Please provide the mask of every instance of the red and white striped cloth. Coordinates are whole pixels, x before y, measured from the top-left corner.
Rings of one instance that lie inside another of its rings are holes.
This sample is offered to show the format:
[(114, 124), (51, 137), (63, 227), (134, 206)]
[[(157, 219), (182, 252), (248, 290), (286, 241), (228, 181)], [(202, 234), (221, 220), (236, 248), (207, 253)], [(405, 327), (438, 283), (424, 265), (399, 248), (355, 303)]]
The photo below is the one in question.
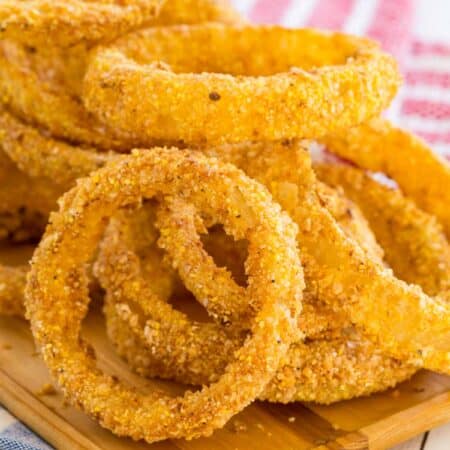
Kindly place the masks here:
[(385, 49), (395, 55), (400, 63), (404, 76), (404, 85), (387, 114), (396, 123), (418, 134), (428, 141), (435, 150), (450, 159), (450, 0), (233, 0), (238, 9), (253, 21), (259, 23), (276, 23), (291, 27), (314, 27), (343, 31), (354, 34), (365, 35), (379, 41)]

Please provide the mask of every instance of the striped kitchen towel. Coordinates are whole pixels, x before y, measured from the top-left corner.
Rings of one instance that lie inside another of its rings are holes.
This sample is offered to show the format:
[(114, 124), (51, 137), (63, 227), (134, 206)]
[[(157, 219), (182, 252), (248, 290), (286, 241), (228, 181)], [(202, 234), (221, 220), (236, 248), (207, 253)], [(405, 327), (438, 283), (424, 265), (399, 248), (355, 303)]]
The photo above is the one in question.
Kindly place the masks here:
[(38, 437), (25, 426), (17, 420), (5, 410), (0, 407), (0, 450), (51, 450), (51, 447)]

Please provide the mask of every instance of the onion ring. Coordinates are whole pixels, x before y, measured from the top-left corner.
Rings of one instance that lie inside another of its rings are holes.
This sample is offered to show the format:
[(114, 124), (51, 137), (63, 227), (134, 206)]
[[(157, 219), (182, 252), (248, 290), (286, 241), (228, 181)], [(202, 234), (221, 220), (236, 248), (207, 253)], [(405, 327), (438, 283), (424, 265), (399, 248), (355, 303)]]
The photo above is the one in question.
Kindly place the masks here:
[(188, 144), (217, 143), (306, 137), (315, 138), (342, 128), (358, 124), (380, 113), (388, 104), (395, 94), (399, 84), (398, 70), (393, 58), (385, 54), (371, 41), (342, 34), (327, 34), (311, 30), (297, 30), (266, 26), (225, 26), (218, 24), (204, 24), (196, 26), (178, 26), (146, 29), (129, 34), (109, 47), (99, 47), (89, 65), (84, 82), (84, 105), (100, 119), (123, 132), (138, 136), (143, 140), (142, 145), (159, 140), (173, 142), (180, 140)]
[[(157, 225), (161, 234), (158, 243), (163, 250), (168, 247), (172, 250), (171, 259), (174, 268), (179, 274), (181, 279), (189, 291), (193, 293), (198, 302), (203, 305), (214, 319), (219, 319), (219, 323), (228, 324), (238, 324), (245, 329), (254, 314), (254, 306), (246, 301), (245, 288), (237, 284), (227, 269), (222, 267), (217, 267), (214, 260), (204, 249), (198, 231), (206, 232), (202, 219), (195, 214), (195, 210), (180, 199), (174, 199), (166, 202), (158, 208)], [(220, 289), (215, 289), (214, 286), (220, 286)], [(197, 226), (203, 226), (200, 230)], [(176, 246), (177, 241), (181, 244)]]
[[(14, 242), (23, 242), (40, 236), (44, 229), (50, 211), (55, 207), (60, 191), (46, 180), (30, 178), (18, 170), (2, 151), (0, 153), (0, 237)], [(23, 292), (25, 285), (26, 267), (11, 267), (0, 265), (0, 314), (5, 315), (23, 316), (24, 309), (23, 302)], [(0, 135), (0, 149), (3, 142)]]
[(405, 198), (399, 190), (382, 185), (362, 170), (354, 167), (334, 164), (315, 165), (315, 171), (321, 179), (335, 186), (342, 186), (346, 195), (356, 203), (362, 210), (376, 236), (377, 240), (385, 250), (386, 261), (400, 279), (420, 285), (428, 295), (439, 295), (449, 299), (450, 289), (450, 246), (445, 236), (441, 225), (437, 222), (435, 217), (423, 212), (409, 199)]
[(328, 150), (348, 160), (352, 161), (361, 167), (372, 171), (384, 173), (396, 181), (404, 193), (411, 198), (425, 211), (436, 216), (443, 226), (448, 237), (450, 236), (450, 211), (448, 207), (450, 203), (450, 171), (448, 163), (433, 151), (420, 139), (404, 130), (397, 128), (385, 119), (378, 118), (340, 134), (327, 136), (321, 140)]
[(25, 1), (3, 0), (0, 5), (0, 39), (12, 39), (24, 43), (34, 45), (38, 42), (42, 45), (55, 45), (68, 47), (81, 42), (98, 42), (106, 39), (111, 40), (148, 22), (158, 14), (164, 0), (128, 0), (124, 1), (110, 0), (95, 1), (91, 0), (31, 0)]
[[(21, 47), (26, 53), (26, 65), (32, 73), (37, 74), (38, 79), (51, 84), (53, 92), (62, 90), (66, 93), (79, 98), (81, 94), (82, 82), (88, 62), (90, 46), (81, 44), (67, 48), (63, 48), (51, 46), (38, 46), (34, 45)], [(151, 26), (165, 26), (177, 24), (192, 24), (210, 21), (228, 23), (242, 23), (243, 19), (226, 0), (166, 0), (158, 17), (151, 21)]]
[(0, 133), (1, 145), (4, 151), (22, 171), (31, 177), (51, 179), (56, 184), (61, 187), (61, 195), (63, 190), (72, 187), (78, 178), (85, 176), (101, 167), (113, 157), (113, 153), (98, 152), (93, 148), (81, 148), (63, 141), (50, 138), (44, 135), (37, 129), (25, 124), (0, 107)]
[[(154, 253), (157, 234), (149, 231), (154, 221), (152, 209), (142, 207), (137, 214), (133, 211), (116, 216), (108, 227), (96, 265), (96, 272), (106, 290), (105, 309), (108, 333), (118, 352), (138, 374), (150, 377), (158, 376), (192, 384), (203, 384), (215, 380), (223, 371), (229, 357), (242, 341), (242, 337), (231, 328), (191, 320), (164, 301), (171, 294), (165, 289), (166, 296), (160, 304), (144, 302), (148, 298), (153, 298), (154, 279), (160, 276), (161, 254), (150, 266), (141, 259)], [(385, 356), (368, 340), (363, 338), (347, 323), (343, 334), (292, 345), (281, 368), (260, 398), (278, 402), (303, 401), (315, 401), (321, 403), (329, 403), (386, 389), (411, 376), (417, 368)], [(308, 319), (301, 319), (308, 311), (306, 307), (299, 319), (299, 323), (309, 323)], [(318, 314), (312, 301), (312, 313)], [(303, 329), (308, 336), (308, 328)]]
[[(35, 339), (42, 352), (45, 362), (69, 398), (113, 432), (152, 442), (167, 438), (185, 437), (190, 438), (210, 434), (256, 397), (271, 378), (292, 341), (299, 338), (295, 319), (301, 305), (302, 272), (295, 246), (296, 228), (261, 186), (230, 165), (223, 165), (216, 160), (173, 149), (155, 149), (151, 151), (135, 152), (129, 157), (119, 158), (82, 181), (62, 198), (60, 212), (52, 215), (51, 222), (33, 258), (26, 291), (26, 307)], [(253, 322), (250, 334), (218, 382), (195, 393), (187, 393), (184, 397), (172, 398), (157, 393), (145, 396), (139, 394), (95, 368), (93, 357), (79, 336), (81, 322), (87, 311), (87, 285), (84, 265), (92, 258), (96, 242), (104, 229), (107, 219), (119, 208), (140, 201), (143, 196), (151, 198), (156, 193), (183, 197), (214, 216), (219, 212), (221, 219), (234, 234), (246, 237), (251, 242), (247, 266), (250, 275), (249, 292), (255, 302), (261, 305)], [(234, 218), (230, 211), (240, 212), (248, 224)], [(208, 203), (205, 192), (215, 192)]]
[(429, 297), (417, 286), (408, 284), (394, 277), (391, 270), (366, 255), (362, 249), (344, 235), (331, 216), (320, 204), (316, 196), (303, 194), (315, 191), (315, 175), (307, 176), (303, 167), (310, 162), (307, 149), (303, 149), (294, 143), (285, 142), (284, 145), (267, 143), (245, 144), (205, 150), (208, 155), (219, 155), (221, 160), (232, 163), (269, 188), (274, 198), (299, 226), (299, 238), (307, 286), (314, 286), (317, 296), (337, 311), (345, 312), (353, 323), (363, 328), (365, 333), (386, 353), (401, 360), (416, 361), (426, 368), (450, 374), (450, 315), (449, 306), (441, 296)]

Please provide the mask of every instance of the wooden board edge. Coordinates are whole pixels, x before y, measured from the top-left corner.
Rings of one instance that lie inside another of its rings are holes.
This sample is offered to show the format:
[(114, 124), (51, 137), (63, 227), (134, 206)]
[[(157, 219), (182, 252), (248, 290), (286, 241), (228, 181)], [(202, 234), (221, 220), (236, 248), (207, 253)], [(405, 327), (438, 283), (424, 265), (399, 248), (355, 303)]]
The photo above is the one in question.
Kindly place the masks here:
[[(450, 421), (450, 391), (438, 395), (429, 399), (425, 402), (399, 412), (367, 426), (358, 431), (368, 437), (370, 450), (380, 450), (389, 448), (414, 437), (433, 428), (446, 424)], [(410, 432), (414, 429), (414, 433)]]
[[(372, 424), (362, 428), (358, 431), (353, 431), (330, 442), (313, 448), (310, 450), (368, 450), (385, 450), (441, 425), (447, 424), (450, 420), (450, 392), (446, 392), (429, 399), (425, 402), (426, 406), (422, 403), (390, 416)], [(435, 413), (431, 416), (429, 410), (431, 405)], [(414, 429), (414, 435), (407, 431)]]
[[(390, 416), (356, 431), (352, 431), (324, 445), (317, 446), (312, 450), (362, 450), (366, 449), (379, 450), (391, 447), (430, 429), (446, 423), (450, 418), (450, 391), (436, 396), (422, 403)], [(4, 370), (0, 369), (0, 402), (12, 413), (49, 443), (57, 448), (62, 448), (69, 450), (103, 450), (98, 445), (94, 443), (37, 398), (35, 394), (29, 391), (9, 376)], [(431, 405), (434, 414), (430, 415), (429, 409)], [(414, 429), (414, 435), (407, 431)]]

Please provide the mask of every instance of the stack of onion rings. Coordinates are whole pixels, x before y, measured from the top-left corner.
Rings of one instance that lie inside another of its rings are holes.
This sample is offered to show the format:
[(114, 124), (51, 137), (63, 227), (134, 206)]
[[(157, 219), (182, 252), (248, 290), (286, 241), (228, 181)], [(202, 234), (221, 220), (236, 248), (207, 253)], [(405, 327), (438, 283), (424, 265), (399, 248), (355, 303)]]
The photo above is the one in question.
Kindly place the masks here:
[[(154, 149), (147, 152), (135, 152), (132, 156), (114, 161), (82, 182), (62, 198), (60, 212), (52, 214), (51, 223), (34, 255), (27, 287), (27, 312), (35, 339), (40, 347), (47, 365), (67, 394), (103, 425), (120, 434), (124, 434), (150, 442), (171, 437), (196, 437), (209, 434), (255, 398), (269, 381), (290, 344), (299, 337), (295, 318), (300, 311), (303, 280), (295, 242), (296, 228), (260, 185), (246, 177), (237, 169), (214, 160), (174, 149)], [(87, 311), (87, 285), (83, 265), (94, 256), (95, 243), (105, 226), (105, 220), (119, 208), (134, 204), (143, 197), (150, 198), (156, 194), (167, 196), (181, 196), (206, 214), (214, 214), (235, 236), (249, 239), (247, 267), (250, 280), (246, 295), (258, 306), (248, 336), (218, 381), (196, 393), (187, 393), (184, 397), (172, 398), (162, 395), (141, 395), (93, 367), (93, 359), (79, 335), (80, 324)], [(216, 192), (209, 202), (207, 191)], [(92, 225), (86, 233), (86, 223)]]
[[(88, 62), (90, 46), (81, 43), (68, 49), (52, 46), (23, 46), (21, 41), (0, 41), (0, 94), (4, 103), (17, 115), (24, 120), (44, 128), (56, 137), (60, 137), (70, 141), (95, 146), (104, 150), (127, 150), (144, 143), (140, 137), (129, 133), (117, 133), (115, 129), (98, 121), (82, 106), (80, 97), (83, 78)], [(231, 22), (241, 22), (242, 18), (223, 0), (202, 0), (199, 6), (196, 1), (183, 2), (178, 0), (166, 0), (161, 17), (154, 21), (154, 25), (169, 25), (183, 23), (199, 23), (206, 20)], [(98, 2), (86, 2), (76, 0), (77, 3), (94, 4)], [(138, 3), (146, 3), (147, 0), (139, 0)], [(155, 139), (152, 144), (161, 142)], [(20, 4), (34, 3), (25, 1)]]
[[(0, 16), (0, 238), (11, 245), (40, 240), (30, 267), (0, 266), (0, 314), (27, 316), (44, 360), (69, 401), (115, 433), (153, 442), (162, 439), (207, 436), (255, 399), (277, 402), (310, 401), (327, 404), (389, 389), (424, 368), (450, 375), (450, 216), (447, 209), (450, 168), (419, 139), (378, 117), (394, 97), (400, 81), (396, 61), (371, 41), (343, 34), (250, 25), (224, 0), (30, 1), (0, 3)], [(139, 375), (210, 387), (174, 399), (160, 393), (143, 394), (96, 369), (92, 348), (80, 338), (81, 323), (88, 311), (89, 284), (97, 277), (104, 290), (104, 311), (108, 335), (118, 353)], [(310, 160), (317, 143), (327, 150), (325, 163)], [(389, 180), (385, 186), (373, 172), (382, 172)]]
[[(213, 324), (192, 321), (166, 303), (144, 306), (143, 299), (149, 298), (153, 287), (148, 282), (155, 267), (148, 267), (148, 260), (142, 261), (138, 255), (149, 254), (154, 235), (143, 236), (148, 227), (148, 209), (143, 209), (138, 216), (128, 214), (116, 219), (110, 224), (97, 264), (97, 273), (107, 293), (105, 308), (109, 334), (118, 351), (138, 373), (151, 377), (156, 375), (191, 384), (202, 384), (217, 378), (227, 363), (227, 358), (242, 340), (242, 336), (230, 327), (219, 327)], [(329, 403), (359, 395), (366, 395), (389, 387), (413, 374), (418, 369), (414, 364), (404, 365), (398, 360), (387, 357), (352, 327), (351, 323), (345, 321), (329, 323), (327, 315), (322, 315), (320, 301), (307, 289), (304, 295), (304, 313), (299, 318), (299, 325), (308, 337), (308, 343), (297, 343), (293, 344), (278, 372), (261, 398), (279, 402), (306, 401)], [(328, 331), (323, 329), (325, 325), (316, 325), (318, 319), (333, 327)], [(118, 290), (126, 277), (127, 281), (125, 290)], [(156, 256), (152, 265), (162, 267)], [(333, 356), (339, 356), (332, 366)], [(204, 354), (213, 355), (205, 359)]]
[[(111, 268), (102, 270), (101, 280), (108, 293), (106, 311), (109, 322), (110, 335), (118, 350), (139, 373), (154, 375), (156, 371), (162, 376), (197, 384), (216, 374), (225, 362), (219, 356), (218, 348), (225, 345), (222, 337), (219, 344), (201, 334), (204, 327), (197, 323), (192, 330), (198, 330), (198, 335), (192, 331), (183, 333), (174, 326), (177, 322), (168, 311), (166, 306), (163, 321), (149, 311), (144, 309), (150, 316), (142, 329), (137, 328), (137, 313), (123, 306), (147, 297), (145, 288), (128, 289), (117, 296), (119, 282), (106, 274), (118, 275), (116, 271), (120, 260), (135, 275), (127, 281), (138, 287), (145, 281), (134, 281), (140, 272), (138, 255), (133, 256), (133, 243), (140, 234), (135, 227), (130, 233), (126, 221), (116, 219), (111, 232), (104, 245), (97, 265)], [(333, 166), (321, 171), (328, 174), (326, 179), (336, 184), (329, 174), (352, 173), (359, 183), (348, 177), (365, 197), (355, 196), (365, 208), (374, 210), (374, 219), (385, 226), (393, 239), (397, 236), (403, 237), (402, 228), (414, 231), (412, 236), (418, 238), (423, 234), (423, 243), (409, 248), (412, 258), (418, 265), (417, 273), (403, 272), (415, 283), (423, 283), (425, 290), (431, 294), (446, 294), (448, 287), (448, 257), (450, 248), (438, 226), (432, 219), (404, 199), (401, 194), (378, 185), (374, 182), (371, 190), (366, 186), (371, 181), (363, 173), (348, 167)], [(319, 369), (318, 357), (311, 359), (321, 377), (322, 387), (319, 392), (309, 387), (318, 383), (314, 374), (307, 380), (304, 374), (296, 379), (290, 361), (308, 361), (308, 355), (297, 355), (303, 347), (295, 344), (279, 377), (281, 387), (272, 387), (270, 396), (264, 398), (288, 401), (298, 400), (317, 401), (327, 403), (386, 388), (379, 373), (382, 369), (391, 383), (395, 380), (389, 370), (393, 365), (398, 376), (410, 375), (421, 361), (412, 354), (410, 364), (401, 369), (398, 360), (383, 359), (382, 353), (373, 346), (373, 359), (368, 358), (370, 345), (368, 341), (354, 338), (359, 334), (352, 333), (356, 348), (362, 346), (365, 350), (360, 354), (352, 352), (348, 359), (355, 358), (355, 366), (362, 370), (364, 376), (358, 378), (359, 371), (353, 370), (354, 377), (348, 377), (349, 361), (344, 358), (342, 367), (336, 365), (334, 373)], [(175, 265), (186, 284), (192, 291), (214, 315), (215, 308), (210, 302), (221, 298), (215, 296), (214, 287), (218, 280), (206, 255), (197, 258), (195, 263), (190, 257), (199, 247), (199, 241), (188, 241), (194, 221), (187, 216), (181, 217), (182, 206), (178, 204), (172, 212), (172, 227), (166, 220), (160, 229), (164, 230), (159, 243), (178, 261)], [(270, 175), (267, 184), (272, 187), (276, 186), (273, 169), (297, 167), (296, 179), (304, 180), (309, 177), (300, 170), (302, 154), (297, 151), (297, 164), (288, 164), (289, 158), (294, 157), (296, 150), (283, 148), (254, 146), (245, 152), (233, 152), (230, 147), (226, 158), (243, 167), (248, 155), (258, 161), (270, 161), (266, 169)], [(197, 342), (207, 342), (213, 346), (217, 345), (216, 351), (208, 351), (216, 356), (205, 363)], [(370, 191), (384, 196), (385, 205), (393, 205), (389, 210), (376, 210), (376, 196), (370, 197)], [(190, 351), (179, 354), (166, 350), (174, 345), (169, 343), (173, 336), (179, 345)], [(390, 259), (395, 271), (402, 273), (404, 262), (398, 256)], [(330, 384), (339, 379), (341, 388), (338, 392), (326, 384), (326, 373), (330, 374)], [(283, 171), (277, 174), (284, 183), (283, 190), (288, 194), (289, 178)], [(333, 345), (327, 350), (327, 343), (322, 341), (320, 347), (322, 356), (336, 351)], [(187, 269), (194, 266), (205, 275), (200, 282), (196, 271)], [(307, 332), (310, 322), (307, 318), (301, 328)], [(399, 250), (403, 249), (401, 240), (389, 244), (394, 247), (400, 244)], [(176, 225), (182, 224), (183, 235), (176, 230)], [(284, 159), (276, 164), (272, 163), (284, 153)], [(263, 178), (265, 173), (261, 166), (256, 169)], [(235, 305), (233, 294), (228, 297), (231, 306)], [(316, 320), (321, 317), (312, 304)], [(304, 263), (307, 277), (309, 265), (307, 259)], [(208, 363), (209, 372), (203, 373), (202, 368)], [(336, 179), (346, 186), (344, 176)], [(365, 182), (366, 191), (361, 186), (361, 177)], [(379, 371), (371, 370), (371, 364), (378, 367)], [(309, 310), (304, 310), (303, 320), (307, 317)], [(352, 326), (350, 321), (346, 327), (348, 333)], [(429, 224), (428, 229), (422, 230), (425, 223)], [(289, 212), (293, 206), (284, 205)], [(307, 285), (305, 300), (309, 298)], [(382, 226), (375, 226), (378, 233)], [(151, 365), (156, 361), (157, 370)], [(400, 212), (404, 218), (396, 217)], [(284, 198), (275, 196), (281, 202)], [(408, 253), (404, 257), (408, 263)], [(449, 370), (442, 366), (441, 371)], [(372, 382), (369, 373), (374, 375)], [(397, 219), (399, 226), (392, 220)], [(436, 286), (430, 285), (435, 280)], [(341, 368), (345, 375), (339, 373)]]

